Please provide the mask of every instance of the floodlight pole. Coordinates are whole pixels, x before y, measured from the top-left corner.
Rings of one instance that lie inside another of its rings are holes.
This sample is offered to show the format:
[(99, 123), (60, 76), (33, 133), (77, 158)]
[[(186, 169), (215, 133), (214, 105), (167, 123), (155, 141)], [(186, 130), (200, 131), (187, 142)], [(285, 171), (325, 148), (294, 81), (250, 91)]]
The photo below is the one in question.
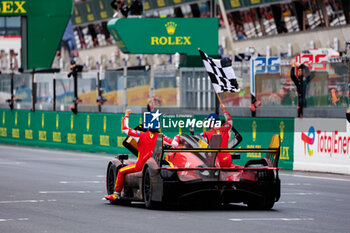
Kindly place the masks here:
[(56, 111), (56, 73), (54, 73), (53, 76), (53, 111)]
[(32, 106), (31, 111), (35, 112), (36, 96), (37, 92), (36, 94), (36, 86), (37, 88), (35, 81), (35, 68), (33, 68), (32, 71), (32, 81), (31, 79), (32, 87)]
[(228, 36), (230, 47), (231, 45), (231, 51), (233, 51), (234, 47), (233, 39), (232, 34), (231, 32), (229, 23), (227, 17), (226, 10), (223, 3), (223, 0), (218, 0), (220, 8), (223, 18), (225, 25), (225, 29)]
[[(216, 17), (216, 0), (210, 0), (210, 15), (212, 18)], [(214, 98), (215, 98), (215, 112), (218, 116), (219, 115), (220, 103), (219, 98), (218, 100), (218, 95), (216, 94)]]
[[(100, 75), (101, 69), (98, 73), (97, 71), (97, 82), (98, 86), (97, 84), (98, 88), (97, 86), (98, 90), (97, 92), (98, 98), (100, 97), (101, 99), (102, 97), (101, 83), (101, 79)], [(101, 112), (102, 108), (101, 107), (101, 103), (98, 103), (98, 112)], [(99, 99), (98, 100), (102, 101), (102, 98), (101, 100)]]
[(12, 69), (11, 76), (11, 84), (10, 82), (11, 93), (9, 101), (9, 106), (12, 111), (14, 108), (14, 103), (15, 99), (14, 92), (14, 72)]
[(78, 111), (78, 74), (77, 72), (73, 72), (74, 88), (74, 108), (76, 111), (77, 113)]
[(123, 77), (124, 93), (124, 112), (127, 108), (127, 66), (128, 65), (124, 64), (123, 71)]

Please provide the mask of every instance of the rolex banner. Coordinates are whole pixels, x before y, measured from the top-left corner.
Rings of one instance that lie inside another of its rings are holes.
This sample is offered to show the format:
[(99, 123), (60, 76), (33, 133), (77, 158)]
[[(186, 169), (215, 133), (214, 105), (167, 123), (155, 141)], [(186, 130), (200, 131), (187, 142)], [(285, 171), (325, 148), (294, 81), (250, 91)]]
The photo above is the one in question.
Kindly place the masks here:
[(122, 18), (109, 21), (108, 26), (109, 31), (116, 41), (118, 46), (124, 53), (141, 54), (166, 54), (177, 53), (191, 55), (198, 55), (198, 47), (204, 50), (210, 55), (218, 55), (218, 18)]

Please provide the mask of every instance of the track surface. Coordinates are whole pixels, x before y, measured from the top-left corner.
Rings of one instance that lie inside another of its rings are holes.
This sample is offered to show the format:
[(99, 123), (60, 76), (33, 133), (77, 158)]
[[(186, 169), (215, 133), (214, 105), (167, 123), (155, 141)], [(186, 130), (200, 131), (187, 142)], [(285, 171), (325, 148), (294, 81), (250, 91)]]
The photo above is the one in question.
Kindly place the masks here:
[(214, 209), (190, 207), (174, 210), (147, 210), (142, 203), (134, 203), (130, 206), (111, 205), (101, 199), (105, 193), (105, 171), (108, 160), (112, 158), (112, 155), (86, 153), (4, 145), (0, 145), (0, 233), (7, 233), (87, 233), (126, 232), (131, 233), (162, 232), (217, 232), (266, 232), (270, 233), (279, 232), (325, 232), (350, 233), (350, 176), (286, 171), (281, 171), (282, 193), (280, 201), (269, 211), (255, 211), (249, 210), (243, 205), (233, 205), (228, 207)]

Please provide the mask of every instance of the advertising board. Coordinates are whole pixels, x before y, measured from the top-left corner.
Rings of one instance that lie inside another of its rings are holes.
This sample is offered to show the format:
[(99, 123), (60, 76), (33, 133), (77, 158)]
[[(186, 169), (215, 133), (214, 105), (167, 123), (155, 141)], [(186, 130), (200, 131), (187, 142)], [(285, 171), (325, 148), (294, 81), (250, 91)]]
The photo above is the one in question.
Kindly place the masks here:
[(344, 119), (296, 119), (295, 122), (294, 147), (294, 169), (297, 170), (314, 171), (350, 174), (350, 124)]
[(199, 56), (198, 47), (210, 55), (218, 55), (218, 18), (121, 18), (119, 19), (113, 19), (108, 22), (108, 29), (123, 53), (140, 54), (167, 54), (176, 53)]

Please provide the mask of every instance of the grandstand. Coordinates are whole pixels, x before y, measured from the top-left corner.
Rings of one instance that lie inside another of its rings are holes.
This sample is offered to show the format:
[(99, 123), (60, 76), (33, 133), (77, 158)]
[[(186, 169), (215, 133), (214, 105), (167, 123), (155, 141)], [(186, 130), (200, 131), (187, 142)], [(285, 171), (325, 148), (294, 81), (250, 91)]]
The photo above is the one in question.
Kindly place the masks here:
[[(294, 57), (304, 50), (315, 48), (332, 48), (339, 51), (344, 49), (345, 35), (349, 35), (349, 5), (348, 1), (335, 0), (323, 1), (319, 0), (301, 1), (279, 1), (273, 0), (245, 1), (241, 0), (233, 1), (223, 1), (223, 8), (219, 7), (219, 1), (186, 1), (182, 0), (166, 1), (157, 1), (147, 0), (142, 2), (144, 4), (142, 16), (129, 15), (128, 17), (207, 17), (213, 16), (219, 18), (219, 36), (220, 56), (230, 56), (242, 53), (247, 53), (248, 48), (254, 48), (255, 53), (264, 54), (269, 53), (273, 56), (282, 56)], [(109, 0), (77, 1), (72, 19), (77, 43), (80, 50), (80, 58), (88, 67), (95, 68), (97, 62), (101, 62), (101, 57), (106, 56), (104, 67), (115, 67), (121, 64), (123, 60), (127, 60), (129, 65), (136, 65), (140, 62), (132, 56), (125, 57), (116, 47), (107, 29), (107, 21), (113, 17), (114, 11), (111, 7)], [(175, 60), (163, 55), (156, 58), (152, 56), (142, 56), (142, 65), (159, 64), (166, 64)], [(133, 1), (129, 0), (125, 1), (130, 7)], [(227, 15), (226, 25), (222, 12)], [(86, 9), (92, 9), (90, 13)]]

